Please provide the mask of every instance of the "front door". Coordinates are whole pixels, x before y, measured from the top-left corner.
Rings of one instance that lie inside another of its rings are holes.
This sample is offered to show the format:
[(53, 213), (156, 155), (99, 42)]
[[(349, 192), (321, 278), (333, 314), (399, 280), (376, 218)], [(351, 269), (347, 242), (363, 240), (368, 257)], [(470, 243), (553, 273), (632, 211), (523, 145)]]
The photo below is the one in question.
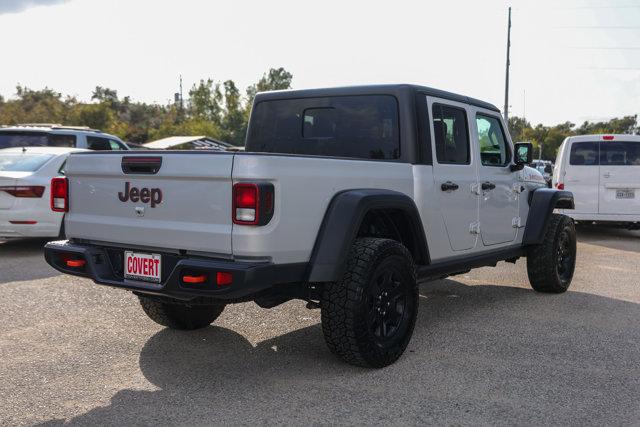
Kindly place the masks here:
[(482, 242), (487, 246), (510, 242), (515, 240), (517, 229), (520, 225), (518, 215), (518, 201), (519, 187), (516, 180), (516, 173), (510, 170), (512, 155), (511, 146), (506, 137), (501, 118), (493, 113), (478, 111), (475, 115), (474, 145), (478, 147), (479, 161), (478, 174), (480, 197), (480, 212), (479, 217)]
[(477, 183), (476, 166), (470, 141), (470, 137), (467, 107), (463, 104), (427, 97), (431, 113), (431, 132), (433, 136), (433, 158), (435, 193), (435, 202), (438, 206), (443, 223), (446, 229), (452, 252), (463, 251), (475, 248), (477, 242), (478, 196), (474, 192)]

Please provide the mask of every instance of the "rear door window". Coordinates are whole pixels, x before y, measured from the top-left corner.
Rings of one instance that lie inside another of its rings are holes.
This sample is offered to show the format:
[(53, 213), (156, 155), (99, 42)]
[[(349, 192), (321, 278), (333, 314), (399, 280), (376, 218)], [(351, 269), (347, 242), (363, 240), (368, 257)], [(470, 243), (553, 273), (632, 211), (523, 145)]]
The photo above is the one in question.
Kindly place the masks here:
[(623, 141), (608, 141), (600, 143), (600, 164), (610, 166), (640, 166), (640, 143), (627, 142)]
[(395, 97), (388, 95), (364, 95), (274, 100), (258, 102), (252, 113), (250, 128), (245, 151), (342, 157), (369, 159), (398, 159), (400, 155), (400, 145), (398, 107)]
[(464, 109), (438, 104), (433, 104), (433, 124), (437, 163), (444, 164), (470, 164), (470, 158), (469, 135), (466, 113)]
[(593, 166), (599, 164), (598, 159), (599, 155), (598, 154), (599, 151), (598, 142), (592, 141), (594, 142), (574, 142), (571, 147), (570, 152), (569, 164), (577, 166)]
[(76, 135), (54, 134), (49, 134), (49, 140), (47, 145), (57, 147), (70, 147), (72, 148), (76, 147)]

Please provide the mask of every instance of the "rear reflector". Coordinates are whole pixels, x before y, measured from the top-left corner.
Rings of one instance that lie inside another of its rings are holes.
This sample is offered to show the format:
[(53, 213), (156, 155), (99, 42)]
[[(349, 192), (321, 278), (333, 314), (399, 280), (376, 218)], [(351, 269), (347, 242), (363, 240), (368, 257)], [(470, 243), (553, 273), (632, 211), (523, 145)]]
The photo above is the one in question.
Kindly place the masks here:
[(68, 212), (69, 208), (68, 189), (68, 182), (67, 178), (53, 178), (51, 182), (51, 207), (52, 211), (59, 212)]
[(602, 140), (609, 141), (614, 140), (614, 135), (603, 135), (602, 138)]
[(0, 191), (3, 191), (15, 197), (26, 198), (40, 198), (43, 196), (45, 188), (44, 186), (0, 186)]
[(232, 284), (233, 278), (232, 273), (226, 272), (217, 272), (216, 275), (216, 282), (218, 286), (226, 286)]
[(8, 221), (12, 224), (21, 225), (32, 225), (37, 224), (37, 221), (10, 221), (12, 220)]
[(86, 261), (81, 259), (68, 259), (70, 260), (66, 260), (66, 265), (69, 267), (75, 268), (84, 267), (86, 263)]
[(565, 186), (564, 187), (564, 183), (556, 183), (556, 188), (559, 190), (564, 190)]
[(202, 283), (206, 282), (208, 276), (204, 275), (196, 275), (198, 276), (190, 275), (184, 275), (182, 279), (184, 283), (195, 284)]

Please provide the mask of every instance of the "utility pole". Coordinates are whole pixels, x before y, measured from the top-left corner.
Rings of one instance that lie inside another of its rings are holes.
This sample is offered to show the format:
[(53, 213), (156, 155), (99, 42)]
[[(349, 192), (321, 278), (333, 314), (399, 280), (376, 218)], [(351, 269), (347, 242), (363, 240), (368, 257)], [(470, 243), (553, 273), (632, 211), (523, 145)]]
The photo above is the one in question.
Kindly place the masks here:
[(509, 7), (508, 12), (508, 31), (507, 44), (506, 67), (505, 92), (504, 118), (504, 119), (508, 126), (508, 119), (509, 97), (509, 78), (510, 56), (510, 42), (511, 20), (511, 7)]
[(180, 81), (179, 85), (180, 95), (180, 109), (182, 112), (184, 107), (183, 102), (183, 95), (182, 80), (182, 76), (180, 73)]

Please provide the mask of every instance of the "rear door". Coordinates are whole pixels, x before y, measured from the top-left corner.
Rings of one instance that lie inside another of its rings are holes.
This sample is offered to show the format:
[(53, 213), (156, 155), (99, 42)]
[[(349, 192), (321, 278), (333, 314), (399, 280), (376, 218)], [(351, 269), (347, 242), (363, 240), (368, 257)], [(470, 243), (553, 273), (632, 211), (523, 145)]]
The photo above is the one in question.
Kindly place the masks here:
[(470, 250), (476, 247), (477, 241), (478, 213), (478, 196), (475, 190), (477, 186), (477, 176), (476, 165), (470, 141), (470, 128), (468, 120), (469, 112), (465, 104), (435, 98), (427, 97), (432, 118), (431, 122), (433, 139), (433, 163), (436, 204), (440, 207), (440, 214), (448, 235), (452, 251), (456, 252)]
[(231, 255), (231, 194), (232, 190), (231, 177), (233, 154), (222, 152), (200, 152), (127, 155), (108, 153), (77, 153), (70, 155), (67, 161), (66, 170), (70, 188), (70, 210), (66, 217), (66, 231), (68, 237), (125, 245), (195, 251), (219, 255)]
[(600, 204), (599, 212), (603, 214), (623, 214), (640, 215), (640, 141), (636, 142), (620, 140), (602, 140), (600, 144), (600, 181), (599, 198)]
[(575, 209), (572, 213), (581, 214), (591, 214), (598, 213), (598, 191), (600, 179), (599, 152), (599, 141), (572, 141), (569, 150), (569, 158), (567, 159), (564, 176), (560, 176), (558, 179), (565, 184), (565, 190), (573, 192), (575, 203)]

